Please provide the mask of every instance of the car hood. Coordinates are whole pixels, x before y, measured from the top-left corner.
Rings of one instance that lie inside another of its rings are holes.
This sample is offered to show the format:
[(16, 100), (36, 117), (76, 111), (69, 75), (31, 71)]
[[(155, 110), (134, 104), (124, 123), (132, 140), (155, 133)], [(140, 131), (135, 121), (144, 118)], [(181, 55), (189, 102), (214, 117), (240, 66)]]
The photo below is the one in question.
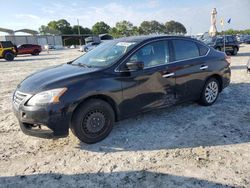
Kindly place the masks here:
[(17, 86), (17, 90), (26, 93), (34, 94), (45, 90), (63, 87), (67, 87), (68, 85), (73, 84), (73, 83), (84, 79), (84, 75), (86, 75), (89, 73), (94, 72), (100, 69), (101, 68), (88, 68), (76, 65), (66, 64), (62, 64), (64, 65), (61, 65), (42, 70), (31, 75), (26, 78)]

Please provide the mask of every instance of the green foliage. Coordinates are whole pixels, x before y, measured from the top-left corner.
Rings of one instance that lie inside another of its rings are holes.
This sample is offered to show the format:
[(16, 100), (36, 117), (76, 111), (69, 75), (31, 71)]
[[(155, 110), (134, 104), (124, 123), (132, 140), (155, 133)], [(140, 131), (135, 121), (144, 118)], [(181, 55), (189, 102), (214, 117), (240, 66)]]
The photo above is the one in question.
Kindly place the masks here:
[[(166, 22), (166, 25), (162, 24), (155, 20), (149, 21), (143, 21), (138, 28), (137, 26), (134, 26), (131, 22), (124, 20), (123, 21), (117, 22), (115, 26), (116, 27), (111, 28), (108, 24), (104, 23), (103, 21), (95, 23), (92, 28), (92, 30), (88, 28), (80, 26), (79, 25), (80, 33), (81, 34), (92, 34), (96, 35), (108, 33), (114, 37), (115, 38), (130, 36), (137, 35), (162, 34), (167, 33), (165, 34), (170, 34), (174, 33), (179, 34), (186, 34), (186, 28), (181, 23), (173, 21)], [(75, 25), (71, 27), (69, 22), (68, 21), (64, 19), (59, 19), (61, 20), (55, 21), (56, 20), (51, 21), (46, 25), (48, 26), (42, 25), (39, 29), (40, 33), (43, 34), (78, 34), (78, 27), (79, 26)]]
[(68, 23), (65, 19), (61, 19), (56, 22), (56, 26), (61, 33), (64, 34), (70, 34), (72, 33), (72, 29), (69, 22)]
[(143, 21), (140, 26), (140, 34), (148, 35), (151, 34), (161, 34), (166, 33), (166, 27), (162, 24), (154, 20), (152, 21)]
[(60, 31), (56, 30), (44, 25), (42, 25), (39, 29), (40, 34), (44, 35), (49, 34), (56, 35), (60, 34)]
[[(80, 33), (81, 35), (86, 34), (92, 34), (92, 33), (91, 29), (87, 28), (88, 27), (83, 28), (82, 26), (79, 26)], [(72, 28), (72, 34), (79, 34), (78, 29), (78, 25), (74, 25)]]
[(120, 22), (117, 22), (116, 24), (116, 28), (119, 36), (123, 36), (123, 37), (127, 36), (131, 36), (133, 35), (133, 31), (134, 27), (132, 23), (128, 21), (124, 20)]
[(224, 35), (222, 34), (229, 35), (238, 35), (236, 34), (243, 35), (250, 35), (250, 29), (242, 30), (238, 30), (230, 29), (225, 31), (219, 32), (217, 33), (220, 35)]
[(39, 29), (40, 33), (43, 34), (70, 34), (72, 33), (72, 29), (70, 25), (70, 23), (69, 23), (64, 19), (63, 19), (56, 21), (52, 21), (47, 24), (47, 26), (42, 25)]
[(102, 22), (97, 22), (94, 26), (93, 24), (92, 31), (93, 33), (98, 35), (101, 34), (109, 33), (110, 29), (111, 29), (109, 25), (101, 21)]
[(165, 23), (166, 31), (167, 34), (185, 34), (187, 33), (186, 29), (184, 25), (178, 22), (176, 22), (172, 20), (173, 21), (170, 21)]

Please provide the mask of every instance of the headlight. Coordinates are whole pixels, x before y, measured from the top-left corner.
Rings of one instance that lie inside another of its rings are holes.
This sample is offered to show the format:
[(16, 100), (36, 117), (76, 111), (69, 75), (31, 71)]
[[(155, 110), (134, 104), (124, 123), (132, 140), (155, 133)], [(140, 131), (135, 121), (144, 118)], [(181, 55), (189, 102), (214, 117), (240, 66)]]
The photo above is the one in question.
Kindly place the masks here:
[(59, 89), (54, 89), (46, 91), (44, 91), (34, 95), (28, 102), (27, 105), (32, 106), (37, 105), (41, 105), (51, 103), (56, 103), (60, 102), (59, 99), (62, 95), (66, 92), (67, 88), (57, 88)]

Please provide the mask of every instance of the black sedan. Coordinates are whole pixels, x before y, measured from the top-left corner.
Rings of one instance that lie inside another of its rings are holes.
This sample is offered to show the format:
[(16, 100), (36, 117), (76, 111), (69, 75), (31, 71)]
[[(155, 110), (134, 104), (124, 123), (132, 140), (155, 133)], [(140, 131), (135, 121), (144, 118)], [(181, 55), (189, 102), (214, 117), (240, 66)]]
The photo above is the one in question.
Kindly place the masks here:
[(69, 128), (82, 141), (86, 143), (95, 143), (105, 138), (111, 132), (114, 122), (121, 120), (130, 116), (154, 109), (170, 106), (177, 103), (188, 101), (198, 101), (201, 105), (208, 106), (215, 103), (220, 92), (230, 84), (230, 69), (227, 57), (224, 53), (217, 51), (194, 39), (174, 36), (145, 36), (141, 37), (133, 37), (114, 40), (102, 44), (74, 61), (38, 72), (28, 77), (18, 85), (13, 97), (13, 106), (14, 112), (19, 121), (22, 130), (25, 134), (45, 138), (56, 138), (68, 136)]

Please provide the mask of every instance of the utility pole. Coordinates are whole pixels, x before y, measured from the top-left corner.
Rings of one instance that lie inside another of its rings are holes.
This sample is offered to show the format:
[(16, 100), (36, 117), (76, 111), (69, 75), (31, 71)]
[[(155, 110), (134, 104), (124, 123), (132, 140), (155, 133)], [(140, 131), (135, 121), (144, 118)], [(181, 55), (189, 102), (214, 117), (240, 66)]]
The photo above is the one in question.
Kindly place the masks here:
[(77, 19), (78, 29), (79, 41), (80, 47), (82, 44), (81, 36), (79, 24), (79, 19)]

